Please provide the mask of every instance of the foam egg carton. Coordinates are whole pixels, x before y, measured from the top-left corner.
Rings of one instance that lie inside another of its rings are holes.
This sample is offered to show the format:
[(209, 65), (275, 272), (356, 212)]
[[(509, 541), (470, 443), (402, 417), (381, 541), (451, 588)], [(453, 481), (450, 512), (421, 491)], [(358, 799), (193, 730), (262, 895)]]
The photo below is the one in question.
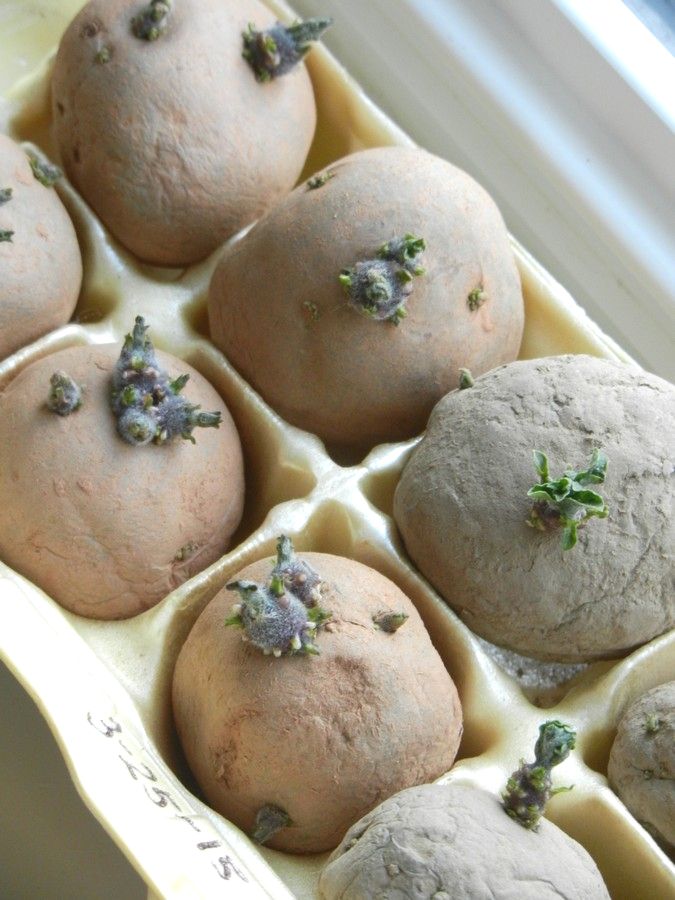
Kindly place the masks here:
[[(57, 188), (75, 223), (83, 253), (85, 274), (80, 301), (72, 322), (0, 362), (0, 389), (31, 361), (70, 345), (120, 342), (138, 314), (147, 318), (155, 345), (186, 360), (211, 381), (224, 398), (236, 422), (244, 446), (247, 482), (245, 513), (229, 553), (138, 618), (116, 622), (89, 621), (64, 611), (38, 588), (0, 562), (0, 655), (37, 703), (55, 735), (81, 797), (157, 895), (172, 898), (313, 898), (325, 856), (294, 856), (255, 846), (248, 837), (204, 804), (182, 758), (172, 722), (169, 687), (176, 656), (195, 619), (214, 594), (243, 566), (272, 552), (279, 533), (291, 535), (297, 548), (340, 554), (368, 564), (392, 579), (416, 604), (435, 645), (460, 691), (466, 727), (456, 764), (442, 779), (469, 781), (498, 793), (522, 755), (530, 755), (540, 722), (557, 717), (577, 728), (577, 750), (555, 772), (555, 784), (574, 784), (574, 791), (553, 797), (546, 815), (587, 848), (595, 859), (615, 900), (652, 900), (675, 895), (675, 866), (608, 787), (605, 769), (618, 718), (632, 699), (658, 683), (675, 678), (675, 634), (664, 635), (623, 659), (580, 666), (539, 664), (499, 650), (474, 636), (409, 564), (391, 517), (393, 491), (414, 441), (377, 447), (363, 460), (334, 459), (317, 438), (288, 425), (261, 400), (209, 341), (205, 305), (209, 280), (219, 254), (187, 269), (161, 269), (140, 264), (112, 239), (86, 204), (64, 179)], [(3, 6), (0, 64), (0, 129), (57, 160), (50, 134), (49, 83), (52, 60), (60, 35), (82, 0), (7, 2)], [(377, 109), (321, 45), (307, 58), (318, 103), (318, 130), (303, 178), (347, 153), (371, 146), (412, 142)], [(512, 240), (525, 296), (526, 322), (521, 358), (572, 352), (630, 361), (516, 240)], [(287, 5), (269, 2), (282, 21), (295, 18)]]

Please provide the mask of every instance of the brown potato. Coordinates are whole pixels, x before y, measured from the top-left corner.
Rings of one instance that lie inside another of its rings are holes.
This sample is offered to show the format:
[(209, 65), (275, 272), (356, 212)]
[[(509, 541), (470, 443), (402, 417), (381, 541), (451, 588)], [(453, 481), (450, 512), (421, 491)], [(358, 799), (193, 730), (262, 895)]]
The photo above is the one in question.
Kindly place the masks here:
[[(304, 553), (300, 557), (316, 570), (324, 583), (321, 606), (332, 614), (332, 620), (315, 638), (320, 656), (267, 656), (251, 644), (242, 641), (242, 632), (225, 624), (237, 595), (223, 589), (200, 616), (180, 653), (174, 674), (173, 699), (176, 726), (190, 767), (210, 805), (250, 834), (258, 811), (269, 804), (282, 808), (292, 821), (268, 842), (272, 847), (293, 852), (319, 852), (335, 846), (350, 823), (397, 790), (437, 777), (452, 766), (461, 734), (461, 713), (456, 690), (411, 601), (388, 579), (358, 562), (326, 554)], [(386, 610), (410, 616), (394, 634), (375, 626), (372, 617)], [(264, 582), (270, 574), (270, 561), (262, 560), (246, 568), (236, 579)]]
[(625, 712), (619, 723), (616, 736), (611, 750), (608, 768), (608, 778), (612, 787), (631, 812), (656, 839), (675, 850), (675, 680), (654, 688), (635, 700)]
[(33, 174), (26, 152), (7, 136), (0, 134), (0, 359), (56, 328), (67, 323), (76, 306), (82, 279), (82, 261), (76, 234), (71, 220), (55, 190), (42, 184)]
[(164, 33), (152, 42), (134, 36), (131, 22), (144, 8), (143, 0), (91, 0), (75, 18), (62, 38), (54, 69), (52, 85), (54, 128), (63, 163), (71, 180), (116, 238), (141, 259), (162, 265), (187, 265), (205, 257), (227, 238), (258, 217), (295, 184), (303, 165), (315, 130), (316, 114), (312, 85), (303, 64), (273, 81), (261, 84), (242, 55), (242, 35), (250, 21), (261, 29), (276, 22), (271, 12), (257, 0), (181, 0), (170, 5)]
[[(566, 356), (512, 363), (477, 379), (473, 387), (451, 393), (436, 406), (423, 441), (414, 449), (395, 492), (394, 515), (411, 559), (472, 630), (489, 640), (528, 656), (563, 661), (579, 661), (620, 655), (673, 627), (675, 623), (675, 592), (673, 588), (675, 388), (660, 378), (620, 363), (583, 356)], [(533, 462), (533, 449), (548, 454), (552, 478), (558, 478), (566, 468), (585, 469), (595, 449), (603, 450), (608, 460), (606, 483), (595, 485), (609, 509), (608, 518), (588, 520), (578, 531), (578, 545), (567, 551), (562, 548), (562, 530), (552, 519), (550, 531), (527, 527), (534, 501), (526, 494), (539, 481)]]
[[(81, 615), (102, 619), (128, 618), (153, 606), (172, 590), (223, 554), (241, 516), (244, 492), (242, 455), (237, 431), (219, 395), (197, 371), (171, 355), (156, 354), (173, 378), (184, 372), (191, 374), (186, 396), (205, 409), (221, 410), (221, 428), (199, 430), (195, 446), (180, 440), (161, 446), (133, 447), (119, 437), (110, 407), (110, 378), (120, 348), (111, 346), (73, 347), (32, 363), (0, 394), (0, 443), (4, 456), (0, 471), (0, 557), (66, 608)], [(66, 417), (55, 414), (46, 405), (52, 372), (64, 369), (83, 389), (82, 406)]]
[[(523, 330), (523, 305), (518, 276), (504, 223), (491, 198), (469, 176), (440, 159), (419, 149), (392, 147), (367, 150), (345, 158), (327, 169), (330, 177), (300, 186), (276, 207), (240, 242), (227, 248), (213, 276), (209, 297), (209, 316), (212, 339), (239, 371), (288, 422), (315, 433), (334, 447), (365, 450), (380, 442), (404, 440), (421, 431), (434, 404), (457, 383), (459, 367), (469, 367), (476, 375), (517, 356)], [(340, 272), (375, 257), (382, 245), (408, 235), (424, 238), (427, 248), (401, 272), (407, 317), (398, 324), (359, 315), (339, 281)], [(411, 272), (418, 263), (426, 270), (422, 276)]]
[(373, 898), (414, 898), (418, 900), (477, 900), (481, 898), (512, 898), (521, 900), (609, 900), (609, 894), (596, 865), (584, 848), (549, 821), (542, 820), (537, 831), (527, 830), (507, 816), (497, 798), (482, 789), (459, 783), (413, 787), (390, 798), (350, 828), (322, 871), (319, 889), (322, 900), (369, 900)]

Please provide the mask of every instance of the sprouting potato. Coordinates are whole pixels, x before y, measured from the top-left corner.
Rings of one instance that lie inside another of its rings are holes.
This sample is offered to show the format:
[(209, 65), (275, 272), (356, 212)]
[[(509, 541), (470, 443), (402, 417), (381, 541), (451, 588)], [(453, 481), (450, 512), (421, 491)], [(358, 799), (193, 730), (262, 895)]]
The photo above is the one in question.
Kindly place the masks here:
[(486, 790), (458, 782), (414, 787), (394, 795), (351, 827), (331, 856), (322, 873), (319, 888), (322, 900), (485, 900), (489, 898), (537, 900), (609, 900), (609, 895), (594, 861), (581, 846), (552, 823), (540, 817), (551, 793), (550, 768), (564, 759), (573, 745), (573, 732), (560, 722), (552, 721), (541, 725), (535, 763), (522, 765), (508, 780), (502, 803)]
[(517, 357), (523, 329), (523, 303), (518, 275), (504, 222), (492, 199), (473, 179), (447, 162), (417, 148), (389, 147), (359, 152), (338, 161), (287, 196), (239, 242), (226, 247), (212, 280), (209, 295), (209, 317), (212, 340), (273, 408), (289, 422), (318, 435), (330, 445), (352, 452), (366, 450), (378, 443), (406, 439), (422, 431), (434, 404), (456, 384), (459, 366), (478, 374)]
[(577, 661), (622, 655), (675, 625), (675, 591), (673, 587), (675, 428), (675, 388), (660, 378), (621, 363), (584, 356), (564, 356), (512, 363), (476, 379), (473, 386), (450, 393), (434, 408), (424, 440), (413, 450), (396, 490), (393, 513), (412, 561), (473, 631), (496, 644), (535, 658)]
[[(30, 579), (65, 608), (90, 618), (109, 619), (129, 618), (157, 604), (167, 593), (223, 555), (242, 514), (244, 491), (242, 454), (237, 430), (218, 393), (200, 374), (173, 356), (155, 352), (139, 317), (121, 352), (115, 346), (75, 346), (31, 363), (0, 394), (0, 444), (7, 456), (0, 470), (0, 559)], [(194, 429), (208, 427), (195, 438)]]
[(73, 224), (53, 186), (58, 170), (29, 155), (7, 136), (0, 134), (0, 360), (55, 328), (67, 323), (76, 306), (82, 279), (82, 259)]
[(630, 705), (620, 720), (610, 755), (608, 770), (608, 777), (611, 785), (630, 811), (656, 839), (675, 850), (675, 680), (649, 690)]
[(124, 0), (92, 0), (77, 15), (63, 36), (54, 68), (52, 90), (55, 135), (68, 176), (116, 238), (142, 260), (162, 265), (187, 265), (205, 257), (233, 234), (258, 217), (294, 185), (304, 164), (316, 125), (315, 101), (309, 76), (301, 60), (312, 39), (317, 38), (329, 22), (298, 26), (295, 31), (277, 30), (272, 12), (257, 0)]
[(280, 538), (276, 565), (262, 559), (246, 568), (214, 598), (196, 622), (179, 655), (173, 681), (174, 720), (189, 765), (209, 805), (259, 840), (274, 848), (299, 853), (319, 852), (334, 848), (349, 824), (397, 790), (440, 776), (452, 766), (462, 733), (461, 712), (456, 690), (411, 601), (386, 577), (354, 560), (318, 553), (294, 554), (289, 540)]

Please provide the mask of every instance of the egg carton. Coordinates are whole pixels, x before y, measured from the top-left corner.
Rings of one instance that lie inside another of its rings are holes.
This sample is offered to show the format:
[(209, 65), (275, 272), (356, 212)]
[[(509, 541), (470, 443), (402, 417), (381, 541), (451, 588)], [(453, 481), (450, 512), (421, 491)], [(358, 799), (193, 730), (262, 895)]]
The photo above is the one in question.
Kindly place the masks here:
[[(630, 701), (654, 685), (675, 678), (675, 634), (664, 635), (623, 659), (578, 666), (537, 663), (494, 647), (473, 635), (410, 565), (391, 516), (394, 488), (415, 440), (377, 447), (363, 460), (334, 459), (317, 438), (282, 421), (245, 382), (208, 340), (206, 294), (218, 253), (198, 265), (178, 270), (143, 266), (119, 246), (65, 179), (57, 188), (74, 221), (84, 256), (84, 284), (73, 322), (0, 362), (0, 389), (33, 360), (74, 344), (120, 343), (137, 314), (147, 318), (155, 345), (189, 362), (218, 389), (236, 421), (244, 449), (247, 481), (245, 514), (227, 555), (167, 596), (158, 606), (129, 621), (90, 621), (66, 612), (35, 586), (0, 562), (0, 655), (33, 697), (56, 737), (80, 795), (157, 896), (175, 898), (314, 898), (326, 855), (294, 856), (260, 847), (203, 803), (183, 760), (172, 721), (169, 687), (177, 654), (195, 620), (212, 597), (243, 565), (272, 554), (279, 533), (290, 535), (298, 549), (340, 554), (370, 565), (394, 581), (415, 602), (434, 643), (459, 690), (464, 713), (464, 733), (455, 767), (440, 779), (469, 782), (498, 793), (522, 755), (529, 755), (541, 721), (558, 717), (578, 730), (577, 750), (556, 771), (556, 784), (574, 784), (574, 790), (552, 798), (546, 816), (586, 847), (598, 865), (614, 900), (675, 896), (675, 866), (608, 787), (606, 774), (609, 751), (620, 715)], [(57, 160), (50, 135), (49, 80), (57, 39), (82, 2), (41, 0), (34, 4), (9, 4), (0, 60), (0, 129)], [(373, 105), (323, 46), (307, 58), (318, 104), (318, 129), (303, 178), (345, 154), (368, 147), (413, 142)], [(517, 241), (511, 240), (524, 290), (526, 317), (521, 359), (563, 353), (584, 353), (631, 362)], [(285, 3), (268, 4), (283, 22), (295, 18)]]

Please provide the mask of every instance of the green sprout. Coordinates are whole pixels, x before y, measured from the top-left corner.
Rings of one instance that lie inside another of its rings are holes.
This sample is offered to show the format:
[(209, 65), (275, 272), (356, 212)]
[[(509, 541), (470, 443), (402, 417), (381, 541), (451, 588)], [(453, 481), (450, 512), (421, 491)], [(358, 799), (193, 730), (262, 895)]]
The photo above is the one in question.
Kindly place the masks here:
[[(149, 4), (142, 9), (139, 14), (131, 19), (131, 30), (136, 38), (149, 42), (154, 42), (165, 32), (168, 24), (168, 17), (171, 10), (171, 0), (150, 0)], [(108, 62), (107, 58), (99, 62)]]
[(0, 206), (7, 202), (11, 199), (13, 193), (12, 188), (4, 188), (0, 190)]
[(377, 628), (387, 633), (393, 634), (401, 627), (405, 624), (409, 617), (408, 614), (401, 612), (397, 613), (391, 612), (383, 612), (372, 617), (372, 621)]
[(403, 238), (387, 242), (380, 247), (377, 255), (382, 259), (396, 261), (407, 270), (409, 274), (418, 276), (424, 274), (425, 269), (416, 262), (416, 257), (426, 249), (426, 243), (424, 238), (419, 238), (407, 232)]
[(403, 307), (398, 307), (392, 314), (389, 319), (389, 320), (393, 325), (398, 326), (402, 320), (408, 316), (408, 311)]
[(309, 607), (307, 613), (308, 621), (314, 625), (318, 629), (320, 628), (332, 619), (332, 614), (318, 606)]
[(27, 154), (30, 166), (35, 179), (39, 181), (45, 187), (52, 187), (61, 178), (63, 173), (60, 168), (46, 161), (40, 160), (35, 153), (29, 152)]
[(644, 724), (644, 728), (646, 733), (651, 735), (657, 733), (660, 729), (661, 725), (661, 721), (656, 713), (651, 715), (647, 716)]
[(528, 525), (543, 531), (553, 527), (563, 526), (562, 550), (569, 550), (576, 545), (578, 528), (591, 517), (606, 518), (609, 512), (602, 497), (594, 491), (588, 489), (586, 485), (603, 483), (607, 465), (607, 458), (601, 450), (594, 449), (588, 469), (579, 471), (566, 470), (562, 476), (556, 480), (550, 480), (547, 455), (537, 450), (533, 450), (534, 464), (541, 482), (529, 489), (527, 496), (535, 501), (533, 508), (527, 521)]
[(555, 794), (570, 791), (573, 787), (560, 787), (552, 790), (551, 769), (565, 760), (576, 744), (576, 733), (571, 727), (557, 720), (550, 720), (541, 725), (539, 729), (539, 737), (535, 745), (535, 759), (533, 763), (527, 763), (522, 759), (520, 768), (511, 774), (502, 796), (505, 812), (524, 827), (531, 830), (536, 830), (548, 800)]
[(482, 285), (468, 293), (467, 302), (470, 310), (473, 311), (477, 310), (485, 301), (487, 299), (487, 295), (484, 290)]
[(336, 175), (335, 171), (328, 170), (321, 173), (319, 173), (309, 178), (306, 183), (307, 189), (314, 190), (324, 185)]
[(459, 389), (464, 390), (468, 388), (473, 387), (475, 382), (470, 370), (463, 368), (459, 368)]
[(13, 242), (12, 239), (14, 234), (14, 230), (0, 230), (0, 243), (5, 242)]
[(189, 374), (181, 374), (174, 380), (170, 381), (169, 386), (170, 391), (175, 395), (179, 395), (187, 383), (189, 379)]

